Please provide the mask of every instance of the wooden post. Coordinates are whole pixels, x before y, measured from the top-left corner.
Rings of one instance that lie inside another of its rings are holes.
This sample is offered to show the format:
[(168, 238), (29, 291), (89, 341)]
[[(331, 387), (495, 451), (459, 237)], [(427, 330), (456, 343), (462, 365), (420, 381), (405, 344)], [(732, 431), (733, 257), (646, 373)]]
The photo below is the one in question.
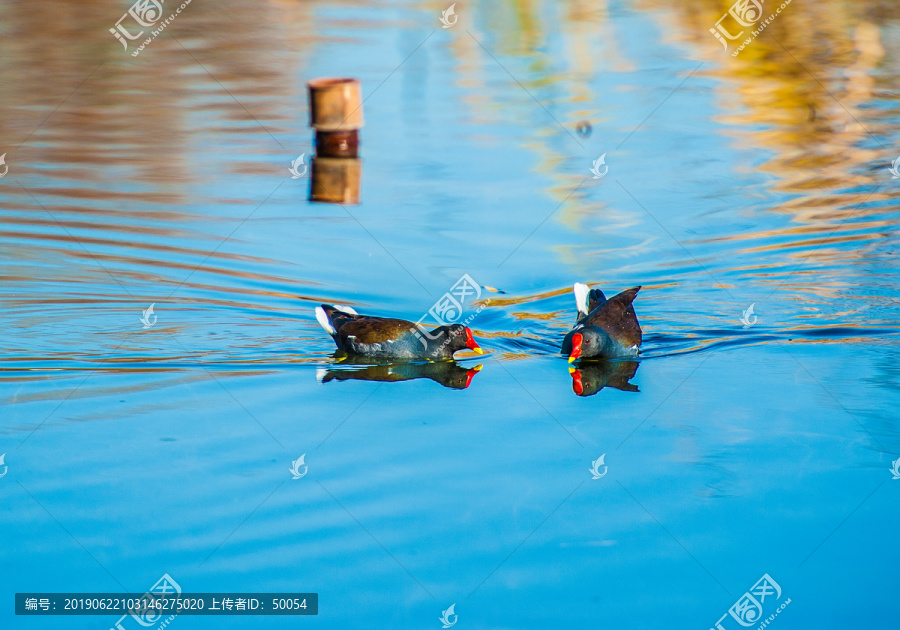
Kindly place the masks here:
[(311, 80), (307, 83), (310, 107), (310, 126), (316, 130), (316, 154), (321, 157), (339, 157), (354, 158), (358, 157), (359, 140), (359, 130), (364, 124), (360, 83), (358, 79), (325, 77)]

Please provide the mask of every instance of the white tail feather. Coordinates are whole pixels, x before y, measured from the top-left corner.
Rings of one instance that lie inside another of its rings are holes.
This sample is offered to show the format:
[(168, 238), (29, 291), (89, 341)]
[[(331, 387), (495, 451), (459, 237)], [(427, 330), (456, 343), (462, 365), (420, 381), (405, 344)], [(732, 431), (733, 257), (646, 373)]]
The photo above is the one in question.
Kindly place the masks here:
[(351, 307), (344, 305), (337, 304), (333, 305), (335, 309), (345, 313), (355, 315), (359, 314)]
[(316, 318), (320, 324), (329, 334), (333, 335), (337, 332), (330, 320), (330, 319), (324, 310), (320, 305), (315, 308)]
[(579, 314), (587, 316), (589, 312), (588, 306), (589, 304), (589, 294), (591, 289), (588, 285), (581, 283), (575, 283), (573, 289), (575, 295), (576, 305)]
[(316, 373), (316, 379), (319, 384), (324, 383), (326, 378), (328, 374), (328, 370), (325, 368), (317, 368)]

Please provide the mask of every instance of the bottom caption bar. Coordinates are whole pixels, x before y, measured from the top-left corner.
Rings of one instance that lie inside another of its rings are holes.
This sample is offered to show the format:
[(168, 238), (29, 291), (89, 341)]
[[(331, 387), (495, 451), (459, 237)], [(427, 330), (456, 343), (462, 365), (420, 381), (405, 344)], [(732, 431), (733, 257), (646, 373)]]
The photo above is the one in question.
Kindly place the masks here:
[(132, 594), (110, 593), (15, 593), (15, 614), (27, 616), (68, 615), (118, 615), (135, 617), (145, 627), (159, 620), (161, 616), (177, 615), (318, 615), (318, 593), (156, 593)]

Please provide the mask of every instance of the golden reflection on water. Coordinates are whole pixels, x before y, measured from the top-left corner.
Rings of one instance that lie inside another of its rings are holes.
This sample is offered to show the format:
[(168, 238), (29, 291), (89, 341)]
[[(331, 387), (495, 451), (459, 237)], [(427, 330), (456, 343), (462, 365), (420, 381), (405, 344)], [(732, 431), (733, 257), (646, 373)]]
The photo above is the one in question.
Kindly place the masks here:
[[(726, 124), (735, 148), (764, 147), (773, 155), (756, 170), (772, 175), (771, 191), (793, 195), (766, 210), (787, 215), (801, 227), (739, 233), (702, 239), (697, 242), (756, 241), (762, 243), (735, 253), (748, 254), (802, 247), (804, 252), (788, 252), (789, 258), (804, 260), (810, 248), (871, 240), (894, 223), (889, 217), (862, 223), (848, 219), (876, 217), (884, 211), (874, 205), (897, 198), (894, 187), (887, 186), (887, 170), (896, 151), (883, 143), (893, 126), (894, 112), (875, 101), (889, 99), (896, 101), (897, 71), (883, 62), (899, 57), (899, 40), (883, 41), (884, 19), (896, 17), (896, 5), (888, 1), (860, 3), (840, 0), (790, 4), (736, 59), (723, 52), (708, 30), (733, 3), (709, 0), (693, 3), (678, 3), (644, 0), (637, 5), (653, 16), (666, 42), (681, 47), (704, 63), (699, 75), (717, 79), (718, 122)], [(596, 106), (603, 99), (579, 79), (601, 71), (623, 72), (635, 67), (613, 43), (627, 39), (628, 33), (618, 33), (604, 3), (574, 2), (558, 14), (566, 41), (563, 56), (552, 59), (559, 72), (524, 84), (531, 91), (551, 81), (562, 83), (562, 92), (570, 102), (595, 104), (593, 109), (576, 110), (571, 120), (560, 121), (570, 128), (578, 118), (603, 119)], [(551, 60), (540, 50), (547, 38), (544, 29), (556, 27), (537, 17), (547, 7), (541, 3), (516, 2), (518, 20), (497, 39), (502, 54), (531, 55), (533, 68), (549, 68)], [(534, 140), (521, 146), (542, 156), (538, 170), (557, 181), (548, 193), (561, 202), (581, 177), (556, 171), (566, 156), (550, 140), (557, 122), (548, 119)], [(483, 76), (492, 60), (480, 47), (462, 39), (457, 48), (461, 87), (478, 89), (468, 102), (474, 112), (484, 112), (489, 92), (484, 80), (473, 83), (473, 76)], [(601, 210), (607, 223), (620, 221), (615, 210), (575, 196), (575, 202), (561, 208), (561, 222), (577, 230), (584, 216)], [(816, 252), (818, 262), (839, 262), (847, 254), (841, 246)], [(574, 260), (576, 255), (560, 247), (562, 258)], [(805, 236), (785, 243), (784, 235)], [(648, 241), (635, 248), (650, 252)]]
[[(819, 226), (828, 221), (846, 219), (862, 201), (876, 202), (895, 197), (893, 188), (878, 193), (873, 190), (886, 182), (886, 173), (896, 149), (884, 143), (893, 126), (893, 112), (876, 101), (896, 98), (896, 69), (883, 62), (900, 52), (897, 38), (884, 41), (882, 19), (896, 17), (896, 4), (891, 2), (853, 2), (838, 0), (811, 3), (791, 2), (737, 58), (717, 48), (715, 57), (708, 53), (718, 45), (707, 30), (732, 4), (708, 0), (683, 5), (643, 0), (640, 5), (653, 11), (666, 9), (667, 20), (659, 25), (662, 31), (699, 57), (711, 61), (702, 72), (717, 79), (717, 98), (721, 106), (718, 120), (728, 125), (736, 147), (764, 147), (772, 151), (772, 158), (757, 168), (774, 176), (773, 190), (798, 195), (770, 209), (793, 216), (795, 222)], [(765, 16), (776, 5), (766, 3)], [(863, 215), (878, 210), (862, 210)]]

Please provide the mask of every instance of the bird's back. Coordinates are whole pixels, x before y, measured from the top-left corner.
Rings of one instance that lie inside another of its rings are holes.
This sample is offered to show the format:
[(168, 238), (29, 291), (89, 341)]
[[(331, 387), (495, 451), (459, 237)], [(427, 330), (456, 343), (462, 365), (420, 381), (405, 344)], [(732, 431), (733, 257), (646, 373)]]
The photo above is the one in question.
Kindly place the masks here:
[(642, 341), (642, 332), (632, 304), (641, 287), (637, 286), (622, 292), (605, 301), (598, 304), (581, 323), (587, 326), (596, 326), (600, 328), (616, 341), (625, 347), (640, 346)]

